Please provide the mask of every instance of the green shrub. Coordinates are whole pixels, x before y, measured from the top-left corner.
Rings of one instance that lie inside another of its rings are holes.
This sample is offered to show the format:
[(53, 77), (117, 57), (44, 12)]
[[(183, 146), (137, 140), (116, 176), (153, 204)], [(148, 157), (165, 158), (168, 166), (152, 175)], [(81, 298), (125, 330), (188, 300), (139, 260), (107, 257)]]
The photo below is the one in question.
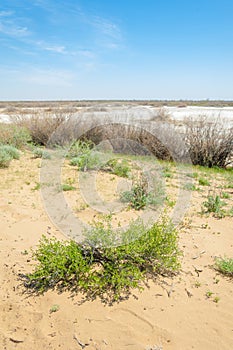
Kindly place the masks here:
[(92, 151), (93, 143), (90, 141), (83, 141), (79, 140), (73, 144), (67, 156), (70, 160), (70, 165), (75, 166), (77, 166), (80, 171), (85, 171), (93, 169), (95, 169), (99, 166), (100, 162), (100, 160), (99, 156), (97, 152)]
[(178, 248), (178, 237), (176, 229), (168, 219), (163, 218), (161, 221), (156, 223), (149, 229), (144, 226), (142, 222), (138, 221), (132, 223), (124, 234), (122, 239), (123, 245), (116, 246), (118, 234), (118, 231), (114, 231), (109, 220), (107, 222), (96, 222), (90, 229), (85, 232), (86, 239), (82, 245), (72, 241), (61, 242), (55, 239), (49, 239), (43, 236), (36, 251), (34, 253), (34, 258), (37, 262), (32, 273), (23, 276), (25, 286), (32, 291), (43, 292), (54, 287), (60, 290), (66, 289), (77, 292), (81, 291), (85, 293), (87, 298), (94, 298), (99, 295), (103, 300), (113, 301), (130, 294), (131, 288), (143, 288), (142, 282), (150, 278), (154, 278), (159, 274), (173, 274), (180, 268), (179, 258), (180, 252)]
[(0, 144), (4, 144), (11, 145), (17, 148), (22, 148), (27, 145), (27, 143), (31, 141), (31, 138), (29, 133), (27, 129), (13, 124), (6, 124), (2, 123), (1, 125), (0, 123)]
[(7, 151), (3, 149), (2, 151), (0, 148), (0, 168), (7, 168), (9, 165), (12, 159), (12, 157)]
[(120, 177), (122, 177), (126, 178), (129, 176), (130, 170), (129, 162), (125, 159), (121, 160), (117, 159), (110, 159), (102, 168), (102, 170), (109, 172)]
[(92, 154), (84, 154), (78, 157), (75, 157), (70, 160), (70, 165), (75, 166), (77, 166), (80, 171), (85, 171), (95, 169), (99, 167), (100, 161), (98, 154), (94, 154), (90, 153)]
[(219, 258), (216, 260), (215, 267), (216, 269), (223, 274), (227, 275), (228, 276), (233, 277), (233, 258)]
[(198, 181), (199, 185), (204, 186), (210, 186), (210, 182), (205, 178), (201, 177), (201, 179), (200, 177)]
[(168, 165), (166, 165), (163, 169), (163, 177), (168, 178), (172, 178), (173, 176), (172, 170), (170, 166)]
[(207, 201), (204, 201), (203, 204), (203, 208), (204, 212), (209, 213), (214, 213), (216, 217), (220, 218), (224, 216), (224, 212), (222, 209), (222, 208), (226, 203), (222, 201), (221, 200), (219, 195), (210, 195), (207, 197)]
[(74, 158), (78, 158), (82, 155), (86, 154), (90, 154), (92, 149), (93, 149), (94, 145), (91, 141), (87, 140), (83, 141), (79, 140), (75, 142), (74, 142), (71, 147), (67, 155), (67, 157), (71, 159)]
[(156, 206), (162, 203), (163, 199), (163, 191), (161, 187), (161, 184), (157, 184), (153, 191), (149, 191), (148, 186), (146, 179), (142, 177), (142, 178), (134, 180), (132, 186), (131, 190), (122, 192), (120, 198), (121, 202), (129, 203), (130, 207), (136, 210), (144, 209), (147, 205), (151, 205)]
[(4, 151), (9, 154), (12, 159), (17, 159), (17, 161), (20, 157), (20, 153), (19, 152), (14, 146), (10, 145), (0, 145), (0, 151)]
[(143, 209), (147, 204), (148, 200), (148, 195), (149, 197), (148, 191), (144, 183), (135, 182), (132, 186), (131, 190), (130, 191), (126, 191), (121, 194), (121, 201), (124, 202), (129, 203), (130, 207), (137, 210)]
[(33, 157), (35, 158), (50, 159), (51, 157), (51, 155), (49, 154), (50, 153), (40, 148), (37, 148), (33, 150)]

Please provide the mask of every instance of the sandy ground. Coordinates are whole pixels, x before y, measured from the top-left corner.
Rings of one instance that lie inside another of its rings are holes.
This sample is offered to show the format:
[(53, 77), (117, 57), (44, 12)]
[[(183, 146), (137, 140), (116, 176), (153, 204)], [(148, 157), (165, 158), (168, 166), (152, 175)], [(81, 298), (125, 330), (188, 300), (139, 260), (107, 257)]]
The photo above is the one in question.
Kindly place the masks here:
[[(232, 218), (217, 219), (211, 216), (207, 217), (199, 214), (202, 203), (209, 190), (208, 186), (203, 186), (200, 191), (193, 191), (191, 206), (183, 222), (179, 227), (180, 237), (180, 246), (183, 252), (181, 272), (174, 278), (162, 278), (156, 283), (150, 283), (150, 288), (146, 288), (143, 292), (133, 291), (129, 299), (111, 306), (105, 305), (98, 300), (81, 303), (83, 295), (72, 296), (68, 293), (59, 294), (53, 290), (41, 296), (30, 296), (23, 294), (24, 290), (19, 281), (18, 275), (32, 270), (31, 255), (24, 253), (35, 247), (43, 234), (63, 239), (63, 236), (50, 221), (44, 209), (38, 188), (40, 167), (40, 160), (31, 158), (31, 154), (23, 154), (20, 161), (14, 160), (8, 169), (0, 169), (0, 264), (1, 268), (0, 281), (0, 348), (6, 350), (16, 349), (23, 350), (61, 349), (70, 350), (76, 349), (101, 350), (107, 349), (120, 350), (149, 350), (153, 349), (174, 350), (228, 350), (233, 348), (233, 287), (232, 280), (220, 275), (213, 269), (214, 257), (227, 255), (232, 257), (233, 249), (233, 229)], [(75, 209), (79, 190), (66, 193), (67, 200), (77, 213), (91, 218), (90, 208), (80, 207)], [(175, 191), (176, 175), (172, 178), (166, 178), (167, 187), (171, 197)], [(222, 177), (216, 175), (209, 177), (213, 188), (224, 183)], [(63, 177), (70, 178), (74, 170), (66, 166)], [(101, 174), (102, 183), (110, 186), (111, 182), (107, 175)], [(233, 189), (225, 189), (231, 196), (226, 202), (232, 207)], [(50, 313), (50, 310), (53, 305), (59, 305), (59, 311)], [(112, 197), (106, 191), (102, 193), (105, 198)], [(209, 298), (205, 295), (209, 290), (214, 294)], [(214, 302), (214, 297), (219, 297), (219, 302)]]

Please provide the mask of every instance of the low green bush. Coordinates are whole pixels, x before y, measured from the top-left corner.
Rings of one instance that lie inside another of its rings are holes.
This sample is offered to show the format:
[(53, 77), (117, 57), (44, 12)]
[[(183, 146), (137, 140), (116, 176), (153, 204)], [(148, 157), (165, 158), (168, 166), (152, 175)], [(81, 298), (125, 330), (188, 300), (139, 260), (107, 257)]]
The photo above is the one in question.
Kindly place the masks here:
[(40, 148), (37, 148), (33, 150), (33, 157), (35, 158), (50, 159), (51, 157), (51, 156), (48, 151), (46, 151)]
[(220, 272), (225, 275), (232, 277), (233, 277), (233, 258), (218, 258), (217, 260), (216, 258), (215, 268)]
[(12, 159), (12, 157), (7, 151), (3, 149), (2, 151), (0, 148), (0, 168), (7, 168), (9, 166)]
[(98, 168), (100, 163), (100, 159), (98, 153), (93, 151), (92, 149), (94, 144), (90, 141), (84, 141), (78, 140), (73, 144), (68, 153), (66, 157), (70, 159), (70, 165), (75, 166), (77, 166), (80, 171), (85, 171), (94, 169)]
[(226, 203), (223, 201), (221, 199), (219, 195), (210, 195), (207, 197), (207, 201), (204, 201), (202, 205), (203, 205), (203, 211), (206, 213), (214, 213), (215, 216), (219, 218), (224, 217), (224, 212), (222, 208)]
[(143, 177), (138, 179), (134, 180), (132, 186), (130, 190), (122, 192), (120, 196), (120, 200), (124, 203), (129, 203), (130, 207), (136, 210), (139, 210), (144, 208), (149, 205), (156, 206), (162, 203), (165, 198), (161, 184), (155, 184), (153, 191), (149, 191), (148, 184), (145, 178)]
[(78, 168), (78, 170), (83, 171), (91, 170), (96, 169), (99, 167), (100, 161), (98, 154), (92, 153), (88, 154), (84, 154), (79, 156), (80, 157), (75, 157), (70, 160), (70, 165), (79, 167)]
[(206, 178), (202, 177), (201, 178), (200, 177), (198, 181), (199, 185), (204, 186), (210, 186), (210, 183)]
[(81, 291), (85, 293), (87, 298), (94, 298), (99, 295), (105, 301), (113, 301), (129, 295), (131, 288), (143, 288), (143, 283), (149, 278), (154, 279), (158, 274), (169, 275), (176, 273), (180, 266), (179, 258), (180, 254), (178, 246), (178, 234), (172, 223), (164, 217), (161, 221), (157, 222), (150, 228), (146, 228), (141, 221), (132, 222), (122, 236), (121, 244), (118, 247), (119, 231), (114, 231), (109, 218), (104, 222), (96, 222), (85, 233), (86, 240), (81, 244), (77, 244), (74, 240), (62, 242), (54, 238), (50, 239), (43, 236), (36, 251), (34, 252), (33, 256), (37, 263), (34, 267), (34, 271), (23, 276), (24, 284), (31, 292), (44, 292), (49, 289), (68, 290), (75, 292)]
[(4, 151), (9, 154), (12, 159), (17, 159), (17, 161), (20, 157), (20, 153), (14, 146), (10, 145), (0, 145), (0, 151)]
[(130, 169), (129, 162), (125, 159), (119, 160), (121, 159), (110, 159), (102, 168), (102, 170), (109, 172), (120, 177), (128, 178), (129, 177)]
[(71, 146), (67, 155), (67, 158), (71, 159), (73, 158), (77, 158), (81, 156), (82, 155), (86, 154), (90, 154), (92, 149), (93, 149), (94, 145), (92, 142), (93, 141), (86, 140), (84, 141), (80, 140), (76, 140)]

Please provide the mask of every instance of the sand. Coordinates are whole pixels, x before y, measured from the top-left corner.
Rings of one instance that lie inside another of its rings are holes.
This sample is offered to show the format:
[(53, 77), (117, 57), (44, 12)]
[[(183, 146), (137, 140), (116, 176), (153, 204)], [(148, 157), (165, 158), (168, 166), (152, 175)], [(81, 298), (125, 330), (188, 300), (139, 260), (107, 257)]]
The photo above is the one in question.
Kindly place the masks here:
[[(20, 285), (19, 274), (33, 270), (30, 249), (35, 249), (43, 233), (48, 237), (65, 238), (49, 219), (43, 207), (41, 196), (36, 186), (39, 181), (40, 159), (31, 159), (30, 153), (24, 153), (19, 161), (13, 160), (8, 169), (0, 169), (0, 264), (1, 268), (0, 281), (0, 348), (6, 350), (16, 349), (23, 350), (61, 349), (70, 350), (76, 349), (101, 350), (107, 349), (120, 350), (168, 349), (177, 350), (228, 350), (233, 348), (233, 281), (216, 272), (213, 267), (215, 256), (232, 256), (233, 248), (233, 229), (232, 218), (228, 217), (217, 219), (212, 216), (207, 217), (199, 214), (203, 198), (207, 195), (209, 188), (203, 185), (202, 192), (194, 191), (190, 208), (179, 228), (179, 244), (183, 252), (181, 272), (173, 278), (160, 278), (157, 283), (150, 282), (148, 288), (141, 292), (133, 291), (129, 299), (113, 305), (105, 305), (99, 300), (82, 302), (82, 294), (71, 295), (67, 292), (59, 294), (53, 290), (39, 296), (24, 294), (24, 288)], [(75, 206), (75, 199), (78, 193), (74, 191), (66, 193), (67, 199)], [(216, 186), (222, 183), (222, 178), (213, 177), (209, 180)], [(76, 212), (85, 217), (90, 209), (83, 207)], [(168, 188), (172, 191), (175, 179), (166, 179)], [(228, 200), (228, 205), (232, 206), (233, 189), (226, 189), (232, 198)], [(52, 305), (58, 305), (57, 312), (51, 312)], [(209, 291), (214, 293), (209, 299), (205, 294)], [(213, 302), (216, 296), (220, 298), (218, 302)], [(108, 175), (106, 175), (106, 183), (110, 183)], [(67, 172), (68, 178), (73, 170)], [(105, 190), (104, 197), (109, 198)], [(105, 174), (100, 174), (103, 181)]]

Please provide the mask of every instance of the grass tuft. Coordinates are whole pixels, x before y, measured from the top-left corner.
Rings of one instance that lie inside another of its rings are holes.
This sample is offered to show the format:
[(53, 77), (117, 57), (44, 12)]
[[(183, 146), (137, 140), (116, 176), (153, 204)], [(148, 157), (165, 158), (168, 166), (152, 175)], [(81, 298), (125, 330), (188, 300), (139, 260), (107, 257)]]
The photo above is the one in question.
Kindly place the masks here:
[(215, 265), (215, 269), (222, 273), (223, 274), (228, 276), (233, 277), (233, 258), (218, 258), (216, 261)]

